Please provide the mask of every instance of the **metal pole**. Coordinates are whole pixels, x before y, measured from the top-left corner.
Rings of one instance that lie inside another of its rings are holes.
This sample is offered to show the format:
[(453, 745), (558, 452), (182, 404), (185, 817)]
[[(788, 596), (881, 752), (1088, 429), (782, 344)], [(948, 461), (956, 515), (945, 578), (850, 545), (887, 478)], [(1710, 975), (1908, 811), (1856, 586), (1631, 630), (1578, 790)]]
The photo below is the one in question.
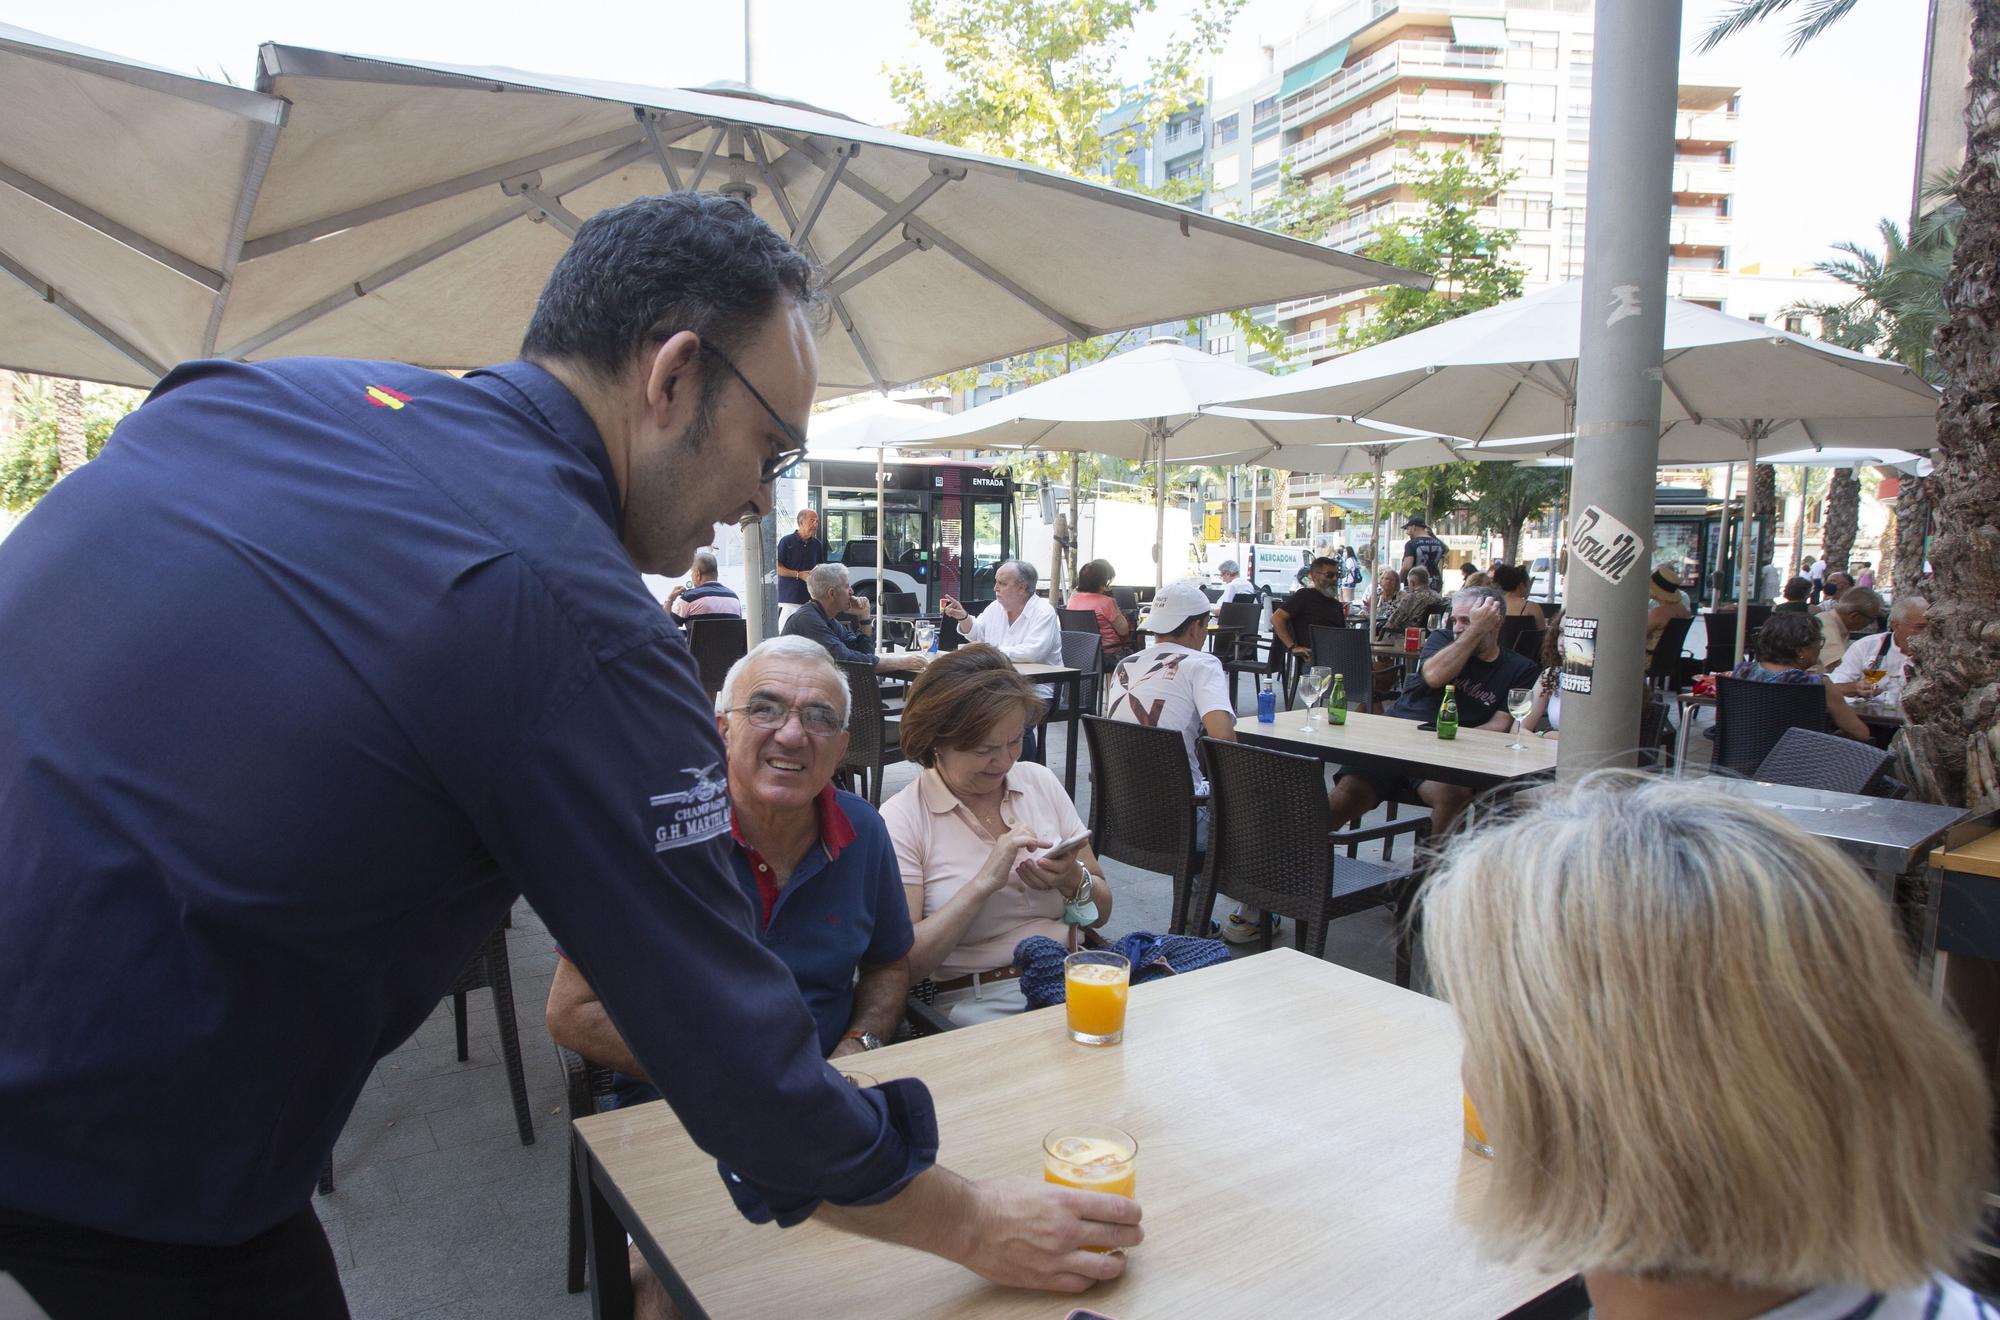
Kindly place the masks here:
[(1754, 424), (1747, 435), (1746, 487), (1739, 544), (1739, 587), (1737, 605), (1736, 647), (1732, 662), (1740, 662), (1747, 648), (1747, 621), (1751, 595), (1753, 574), (1757, 571), (1751, 547), (1756, 511), (1755, 506), (1757, 485), (1756, 468), (1760, 429)]
[(754, 86), (752, 56), (752, 0), (743, 0), (743, 80), (746, 86)]
[(1384, 565), (1381, 536), (1381, 499), (1386, 446), (1376, 445), (1369, 449), (1373, 462), (1373, 478), (1371, 519), (1369, 612), (1370, 634), (1372, 639), (1378, 620), (1379, 577)]
[(875, 550), (877, 557), (874, 607), (871, 613), (875, 649), (880, 652), (882, 633), (882, 605), (886, 582), (886, 553), (887, 549), (886, 526), (884, 449), (878, 446), (876, 465), (876, 505)]
[[(1733, 462), (1725, 465), (1725, 482), (1719, 531), (1717, 544), (1720, 558), (1726, 562), (1728, 506), (1734, 496), (1734, 474), (1736, 466)], [(1714, 604), (1719, 606), (1722, 602), (1723, 586), (1722, 563), (1718, 562), (1710, 571), (1704, 574), (1703, 590), (1707, 591), (1712, 585), (1715, 595)]]
[(1157, 447), (1156, 470), (1156, 539), (1154, 549), (1156, 569), (1156, 591), (1164, 585), (1164, 529), (1166, 502), (1167, 467), (1165, 450), (1167, 435), (1164, 420), (1154, 422), (1153, 439)]
[(1681, 0), (1596, 0), (1596, 96), (1592, 104), (1578, 385), (1575, 484), (1570, 542), (1577, 559), (1565, 599), (1564, 629), (1594, 625), (1594, 654), (1587, 690), (1566, 686), (1559, 766), (1565, 779), (1608, 765), (1636, 765), (1659, 435), (1666, 273), (1681, 12)]
[(745, 581), (745, 615), (748, 646), (754, 647), (767, 637), (767, 618), (770, 608), (765, 588), (764, 531), (763, 520), (754, 515), (745, 515), (739, 524), (743, 542)]
[(1082, 534), (1080, 515), (1080, 454), (1074, 451), (1070, 454), (1069, 483), (1069, 495), (1070, 513), (1069, 521), (1070, 545), (1068, 552), (1069, 582), (1073, 584), (1081, 564)]

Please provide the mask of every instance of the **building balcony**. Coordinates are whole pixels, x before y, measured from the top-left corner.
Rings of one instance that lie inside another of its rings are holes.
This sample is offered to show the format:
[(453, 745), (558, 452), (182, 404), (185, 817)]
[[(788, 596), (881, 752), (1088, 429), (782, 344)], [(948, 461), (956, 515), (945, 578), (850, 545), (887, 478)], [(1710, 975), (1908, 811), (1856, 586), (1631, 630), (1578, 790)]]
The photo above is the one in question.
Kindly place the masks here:
[(1412, 95), (1403, 95), (1387, 98), (1295, 145), (1284, 157), (1295, 173), (1303, 173), (1316, 164), (1359, 149), (1376, 140), (1401, 132), (1440, 132), (1482, 137), (1499, 129), (1502, 112), (1502, 102)]
[(1170, 158), (1201, 150), (1204, 145), (1205, 129), (1201, 124), (1177, 131), (1170, 129), (1159, 134), (1156, 144), (1156, 150), (1163, 159)]
[(1286, 99), (1280, 107), (1281, 125), (1290, 131), (1359, 96), (1402, 77), (1453, 78), (1490, 80), (1502, 77), (1503, 52), (1458, 47), (1441, 40), (1413, 40), (1398, 41), (1339, 71), (1333, 76)]
[(1736, 142), (1739, 135), (1737, 114), (1729, 111), (1706, 111), (1702, 112), (1683, 112), (1676, 115), (1676, 139), (1691, 141)]
[(1670, 245), (1711, 248), (1727, 248), (1733, 241), (1732, 223), (1728, 217), (1692, 217), (1672, 219), (1670, 226)]
[(1672, 297), (1693, 300), (1721, 300), (1728, 296), (1730, 285), (1729, 272), (1720, 270), (1699, 271), (1670, 269), (1668, 273), (1667, 294)]
[(1734, 166), (1725, 164), (1677, 164), (1674, 169), (1672, 191), (1676, 193), (1714, 195), (1731, 195), (1735, 192)]

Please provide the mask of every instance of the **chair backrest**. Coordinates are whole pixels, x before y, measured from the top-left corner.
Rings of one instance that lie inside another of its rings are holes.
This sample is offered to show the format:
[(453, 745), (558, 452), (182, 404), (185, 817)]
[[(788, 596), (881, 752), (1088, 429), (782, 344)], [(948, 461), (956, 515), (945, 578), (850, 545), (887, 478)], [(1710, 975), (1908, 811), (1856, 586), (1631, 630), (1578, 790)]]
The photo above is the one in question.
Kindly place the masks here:
[(1688, 633), (1694, 621), (1692, 617), (1669, 620), (1664, 626), (1655, 645), (1645, 676), (1647, 680), (1672, 688), (1677, 683), (1681, 656)]
[(919, 613), (919, 601), (917, 596), (913, 593), (886, 588), (881, 594), (880, 609), (886, 615), (913, 615)]
[(1069, 632), (1089, 632), (1096, 636), (1098, 630), (1097, 616), (1092, 610), (1075, 609), (1064, 607), (1057, 610), (1062, 631)]
[(697, 615), (684, 620), (690, 652), (698, 667), (701, 683), (706, 694), (712, 698), (718, 693), (729, 668), (747, 653), (747, 621), (741, 617)]
[(1709, 672), (1728, 673), (1753, 649), (1757, 632), (1774, 611), (1772, 606), (1753, 605), (1748, 607), (1745, 631), (1745, 651), (1739, 653), (1736, 648), (1737, 616), (1736, 611), (1711, 611), (1706, 616), (1707, 646), (1704, 664)]
[(1316, 625), (1309, 630), (1315, 665), (1328, 667), (1343, 677), (1345, 696), (1350, 709), (1368, 710), (1373, 702), (1373, 663), (1369, 637), (1365, 631)]
[(1548, 630), (1530, 628), (1517, 631), (1512, 647), (1515, 652), (1539, 663)]
[(1799, 728), (1787, 729), (1752, 774), (1756, 780), (1818, 790), (1856, 794), (1873, 794), (1885, 789), (1893, 756), (1891, 752), (1855, 740)]
[(1120, 609), (1129, 613), (1137, 610), (1139, 606), (1138, 594), (1134, 588), (1122, 586), (1113, 586), (1109, 592)]
[(1184, 872), (1194, 851), (1195, 798), (1184, 738), (1178, 730), (1147, 726), (1093, 715), (1082, 718), (1090, 760), (1091, 785), (1090, 824), (1096, 853), (1144, 870), (1172, 874)]
[(873, 666), (862, 662), (840, 661), (839, 665), (847, 681), (850, 695), (849, 729), (849, 745), (844, 765), (878, 769), (882, 763), (884, 711), (878, 677)]
[[(1073, 631), (1066, 629), (1060, 634), (1063, 666), (1080, 670), (1084, 676), (1077, 685), (1088, 693), (1094, 693), (1094, 688), (1101, 675), (1103, 642), (1101, 635), (1093, 628), (1088, 631)], [(1059, 686), (1056, 691), (1061, 699), (1066, 688)]]
[(1221, 604), (1217, 616), (1218, 627), (1236, 630), (1220, 641), (1218, 649), (1228, 660), (1255, 660), (1257, 656), (1259, 627), (1262, 615), (1262, 603), (1253, 597)]
[(1517, 649), (1521, 637), (1524, 633), (1541, 631), (1533, 615), (1522, 614), (1503, 618), (1500, 625), (1499, 642), (1503, 649)]
[(1213, 878), (1218, 893), (1293, 916), (1326, 894), (1331, 854), (1327, 840), (1332, 828), (1322, 764), (1316, 759), (1245, 744), (1203, 738), (1197, 745), (1210, 786), (1210, 829), (1205, 874)]
[(1722, 676), (1717, 678), (1717, 730), (1713, 764), (1718, 769), (1741, 775), (1753, 774), (1789, 729), (1801, 728), (1814, 732), (1826, 732), (1829, 724), (1824, 686), (1817, 683), (1781, 684)]

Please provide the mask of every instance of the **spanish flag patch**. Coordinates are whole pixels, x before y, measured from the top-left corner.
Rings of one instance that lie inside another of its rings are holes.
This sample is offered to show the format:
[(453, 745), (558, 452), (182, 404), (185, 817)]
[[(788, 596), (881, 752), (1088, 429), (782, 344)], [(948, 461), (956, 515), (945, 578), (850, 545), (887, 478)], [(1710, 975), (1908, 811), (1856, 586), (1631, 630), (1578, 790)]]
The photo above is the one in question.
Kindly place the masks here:
[(373, 406), (395, 409), (401, 409), (411, 400), (411, 396), (388, 387), (370, 385), (366, 389), (366, 395)]

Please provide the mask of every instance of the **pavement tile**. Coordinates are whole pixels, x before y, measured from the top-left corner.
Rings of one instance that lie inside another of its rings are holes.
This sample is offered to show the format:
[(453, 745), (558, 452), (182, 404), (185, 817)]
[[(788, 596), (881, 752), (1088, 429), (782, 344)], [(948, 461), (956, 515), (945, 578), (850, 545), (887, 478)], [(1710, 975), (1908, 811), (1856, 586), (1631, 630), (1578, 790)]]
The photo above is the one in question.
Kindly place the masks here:
[(532, 1166), (534, 1147), (523, 1147), (510, 1125), (499, 1134), (449, 1149), (410, 1156), (389, 1166), (399, 1198), (406, 1202), (424, 1201), (455, 1190), (471, 1189), (515, 1175)]
[(396, 1209), (401, 1203), (392, 1177), (385, 1165), (343, 1167), (336, 1158), (333, 1168), (335, 1189), (329, 1194), (315, 1194), (312, 1204), (322, 1223)]
[(389, 1163), (415, 1154), (438, 1149), (438, 1144), (422, 1113), (377, 1119), (363, 1117), (358, 1123), (352, 1115), (335, 1146), (333, 1161), (337, 1186), (342, 1171)]

